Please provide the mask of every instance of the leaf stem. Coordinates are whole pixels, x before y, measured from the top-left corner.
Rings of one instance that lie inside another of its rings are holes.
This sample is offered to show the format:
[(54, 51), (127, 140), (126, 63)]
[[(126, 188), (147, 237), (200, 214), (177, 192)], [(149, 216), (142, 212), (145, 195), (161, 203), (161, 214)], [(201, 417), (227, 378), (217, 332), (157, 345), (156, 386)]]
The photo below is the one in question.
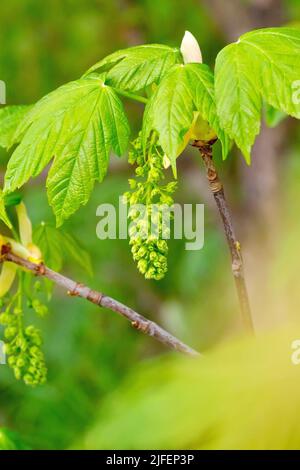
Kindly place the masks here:
[(115, 92), (121, 96), (137, 101), (142, 103), (147, 105), (148, 99), (139, 95), (129, 92), (115, 88), (113, 88)]
[(193, 146), (198, 148), (206, 168), (209, 185), (214, 197), (220, 215), (223, 223), (227, 242), (230, 251), (232, 262), (232, 271), (237, 291), (242, 319), (245, 327), (248, 332), (253, 333), (254, 329), (246, 284), (244, 276), (244, 270), (240, 244), (236, 237), (232, 221), (232, 217), (225, 195), (224, 190), (213, 161), (212, 152), (212, 147), (216, 140), (208, 142), (197, 140), (195, 140)]

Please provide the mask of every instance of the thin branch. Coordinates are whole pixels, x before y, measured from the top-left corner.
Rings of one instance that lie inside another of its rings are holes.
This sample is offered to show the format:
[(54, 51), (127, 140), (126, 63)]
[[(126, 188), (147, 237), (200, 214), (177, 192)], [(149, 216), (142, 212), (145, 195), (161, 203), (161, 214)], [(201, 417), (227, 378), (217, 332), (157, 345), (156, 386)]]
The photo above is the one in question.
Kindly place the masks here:
[(236, 237), (229, 208), (226, 199), (223, 187), (214, 164), (212, 156), (212, 147), (216, 140), (209, 142), (204, 142), (199, 140), (195, 140), (193, 145), (198, 148), (206, 168), (208, 181), (220, 214), (223, 224), (227, 241), (231, 256), (232, 262), (232, 271), (234, 278), (238, 295), (241, 313), (244, 324), (247, 330), (252, 333), (254, 331), (248, 294), (244, 274), (243, 262), (240, 244)]
[(132, 309), (116, 300), (97, 291), (93, 290), (88, 287), (62, 275), (50, 269), (43, 264), (36, 264), (22, 258), (12, 253), (9, 246), (3, 245), (0, 262), (11, 262), (28, 270), (37, 276), (45, 277), (52, 281), (57, 285), (66, 289), (69, 295), (83, 298), (98, 306), (107, 308), (126, 318), (134, 328), (149, 336), (153, 337), (165, 345), (172, 349), (186, 354), (192, 356), (199, 356), (198, 352), (188, 346), (166, 331), (153, 321), (149, 320)]

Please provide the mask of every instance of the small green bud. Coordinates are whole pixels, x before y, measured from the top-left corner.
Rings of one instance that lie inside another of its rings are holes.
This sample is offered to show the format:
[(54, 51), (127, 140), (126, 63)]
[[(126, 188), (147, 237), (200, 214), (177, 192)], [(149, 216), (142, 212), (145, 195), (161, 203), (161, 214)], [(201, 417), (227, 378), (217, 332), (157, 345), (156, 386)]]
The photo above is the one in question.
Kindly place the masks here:
[(138, 261), (138, 267), (139, 271), (143, 274), (146, 272), (148, 263), (147, 262), (145, 259), (142, 259)]
[(23, 357), (19, 357), (16, 362), (17, 367), (19, 368), (23, 368), (25, 365), (25, 359)]
[(130, 188), (132, 189), (136, 189), (137, 185), (137, 183), (135, 179), (130, 179), (128, 180)]

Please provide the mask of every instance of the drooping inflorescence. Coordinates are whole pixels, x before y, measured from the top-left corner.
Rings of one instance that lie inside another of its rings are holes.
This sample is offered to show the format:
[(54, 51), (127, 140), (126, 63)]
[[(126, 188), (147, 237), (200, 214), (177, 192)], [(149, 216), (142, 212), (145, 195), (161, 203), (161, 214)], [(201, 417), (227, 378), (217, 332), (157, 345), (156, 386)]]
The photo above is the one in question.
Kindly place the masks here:
[[(41, 299), (39, 294), (42, 290), (38, 281), (34, 281), (31, 275), (10, 262), (4, 261), (1, 263), (0, 282), (0, 323), (3, 327), (5, 344), (4, 349), (8, 364), (12, 369), (17, 380), (23, 380), (25, 384), (34, 386), (45, 382), (47, 373), (44, 356), (41, 349), (42, 341), (40, 331), (33, 325), (26, 325), (24, 315), (25, 308), (32, 308), (38, 316), (44, 316), (48, 309)], [(38, 263), (42, 262), (42, 256), (40, 250), (32, 241), (32, 226), (25, 205), (21, 202), (16, 206), (19, 228), (19, 233), (14, 232), (14, 239), (0, 235), (0, 248), (4, 247), (22, 258)]]
[(143, 152), (141, 138), (141, 133), (132, 143), (129, 155), (129, 163), (136, 166), (136, 178), (128, 180), (131, 190), (124, 194), (124, 198), (129, 204), (129, 216), (131, 220), (129, 231), (131, 250), (140, 272), (148, 279), (160, 280), (164, 277), (167, 271), (167, 263), (168, 245), (166, 240), (169, 238), (170, 230), (169, 221), (170, 211), (167, 210), (174, 204), (172, 196), (177, 186), (177, 182), (173, 181), (166, 184), (160, 184), (164, 178), (164, 157), (158, 143), (155, 134), (152, 138), (147, 147), (146, 152)]
[[(19, 286), (16, 294), (1, 301), (3, 310), (0, 316), (0, 324), (4, 326), (5, 349), (8, 365), (13, 369), (16, 380), (23, 380), (26, 385), (36, 385), (43, 384), (46, 380), (47, 371), (45, 363), (44, 355), (41, 349), (42, 341), (40, 331), (33, 325), (26, 326), (24, 322), (23, 297), (22, 286), (24, 273), (20, 273), (19, 278)], [(39, 300), (35, 300), (38, 308), (34, 310), (39, 314), (45, 313), (45, 308)]]

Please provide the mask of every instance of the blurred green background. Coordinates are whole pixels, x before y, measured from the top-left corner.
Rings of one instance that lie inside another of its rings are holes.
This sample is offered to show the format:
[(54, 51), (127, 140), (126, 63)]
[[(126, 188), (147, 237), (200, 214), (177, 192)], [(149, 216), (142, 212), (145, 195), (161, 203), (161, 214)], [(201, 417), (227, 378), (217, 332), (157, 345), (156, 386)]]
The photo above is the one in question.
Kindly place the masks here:
[[(78, 78), (87, 68), (101, 58), (117, 49), (141, 43), (161, 43), (179, 45), (185, 30), (191, 31), (199, 40), (205, 62), (213, 66), (218, 51), (245, 31), (259, 27), (274, 26), (300, 22), (300, 0), (173, 0), (43, 0), (10, 0), (0, 11), (0, 79), (7, 83), (7, 104), (30, 104), (65, 82)], [(117, 202), (120, 194), (127, 189), (127, 180), (133, 172), (124, 159), (112, 158), (109, 175), (103, 183), (96, 186), (89, 204), (76, 213), (66, 225), (66, 229), (74, 234), (92, 255), (94, 275), (91, 279), (71, 262), (65, 268), (66, 273), (122, 301), (158, 322), (195, 348), (206, 351), (239, 335), (241, 327), (227, 249), (214, 203), (208, 191), (204, 172), (196, 152), (191, 148), (179, 160), (179, 189), (176, 195), (176, 203), (205, 203), (205, 248), (199, 252), (185, 251), (183, 241), (170, 242), (169, 273), (161, 283), (145, 281), (133, 263), (127, 241), (113, 240), (99, 241), (96, 236), (96, 208), (100, 203)], [(66, 298), (61, 291), (55, 290), (48, 317), (38, 322), (46, 340), (44, 346), (49, 370), (48, 383), (34, 390), (16, 382), (7, 367), (0, 366), (0, 426), (18, 433), (30, 448), (61, 449), (82, 445), (83, 437), (93, 429), (101, 428), (101, 412), (109, 397), (122, 389), (137, 368), (158, 367), (157, 376), (164, 377), (164, 370), (161, 365), (171, 354), (154, 341), (131, 330), (127, 323), (111, 312), (98, 309), (81, 300)], [(287, 119), (274, 130), (263, 126), (253, 152), (253, 164), (249, 169), (235, 149), (226, 163), (222, 163), (216, 151), (216, 159), (234, 214), (235, 222), (243, 248), (256, 329), (260, 332), (296, 319), (300, 305), (300, 291), (298, 286), (300, 258), (298, 244), (300, 233), (299, 211), (300, 207), (300, 140), (298, 123)], [(53, 222), (53, 217), (47, 204), (43, 176), (26, 185), (23, 194), (32, 219), (36, 225), (43, 220)], [(139, 129), (142, 110), (140, 106), (127, 104), (135, 135)], [(0, 156), (2, 178), (9, 155), (3, 152)], [(142, 400), (143, 388), (134, 389), (136, 400)], [(175, 435), (174, 446), (183, 444)]]

